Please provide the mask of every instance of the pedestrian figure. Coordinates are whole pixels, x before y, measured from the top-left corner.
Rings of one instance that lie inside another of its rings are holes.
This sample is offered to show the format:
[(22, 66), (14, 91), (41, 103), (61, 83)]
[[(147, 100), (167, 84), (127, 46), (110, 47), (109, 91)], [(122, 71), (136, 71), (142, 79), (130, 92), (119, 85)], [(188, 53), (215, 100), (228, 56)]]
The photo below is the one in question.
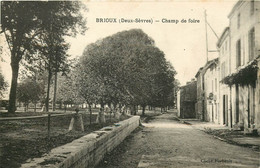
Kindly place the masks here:
[(105, 117), (104, 110), (105, 109), (101, 107), (96, 120), (96, 123), (102, 124), (106, 122)]
[(79, 111), (78, 107), (77, 109), (76, 107), (75, 112), (76, 112), (73, 116), (70, 123), (69, 130), (69, 131), (73, 130), (80, 131), (84, 131), (84, 126), (82, 116), (83, 115), (78, 113)]

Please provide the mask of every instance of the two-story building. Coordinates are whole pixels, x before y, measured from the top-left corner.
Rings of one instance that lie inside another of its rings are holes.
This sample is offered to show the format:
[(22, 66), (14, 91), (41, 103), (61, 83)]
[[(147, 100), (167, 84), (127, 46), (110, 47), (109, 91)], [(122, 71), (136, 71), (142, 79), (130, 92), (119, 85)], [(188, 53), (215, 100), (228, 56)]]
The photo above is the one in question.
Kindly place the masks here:
[(205, 66), (200, 68), (195, 77), (196, 77), (197, 81), (197, 93), (196, 114), (196, 118), (205, 121), (209, 121), (218, 123), (219, 109), (218, 105), (219, 103), (218, 99), (219, 95), (218, 93), (219, 89), (219, 82), (218, 73), (219, 69), (218, 62), (218, 58), (217, 58), (207, 62)]
[(204, 79), (205, 87), (206, 105), (206, 111), (207, 111), (205, 119), (207, 121), (218, 123), (219, 110), (218, 105), (219, 103), (218, 98), (219, 94), (218, 93), (219, 89), (218, 68), (218, 58), (215, 59), (210, 61), (205, 69)]
[[(260, 77), (259, 71), (260, 39), (260, 1), (245, 1), (239, 0), (233, 8), (228, 17), (230, 22), (229, 27), (229, 34), (230, 48), (228, 68), (229, 70), (228, 75), (222, 79), (223, 83), (227, 84), (230, 89), (230, 96), (229, 96), (231, 103), (229, 108), (230, 112), (228, 121), (230, 122), (230, 127), (238, 127), (244, 129), (247, 133), (258, 129), (258, 133), (260, 130), (260, 99), (259, 101), (260, 95), (259, 79)], [(220, 39), (219, 47), (223, 47), (223, 44)], [(224, 62), (224, 57), (223, 60), (219, 59)]]
[[(230, 31), (229, 27), (226, 27), (223, 32), (217, 43), (217, 47), (219, 51), (219, 81), (223, 80), (229, 73), (230, 75)], [(231, 102), (230, 93), (231, 89), (232, 88), (227, 85), (220, 82), (219, 85), (219, 124), (229, 126), (231, 126), (231, 120), (232, 116), (231, 115), (231, 105), (230, 107)]]

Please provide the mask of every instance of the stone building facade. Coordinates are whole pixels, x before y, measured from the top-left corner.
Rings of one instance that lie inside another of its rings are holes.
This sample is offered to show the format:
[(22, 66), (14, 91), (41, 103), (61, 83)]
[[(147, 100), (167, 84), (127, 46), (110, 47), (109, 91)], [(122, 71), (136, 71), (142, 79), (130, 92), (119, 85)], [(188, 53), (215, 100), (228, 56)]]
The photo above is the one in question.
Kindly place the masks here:
[[(219, 79), (220, 81), (224, 79), (229, 73), (230, 75), (230, 30), (228, 26), (227, 28), (225, 28), (220, 38), (217, 43), (217, 47), (219, 51)], [(231, 102), (230, 93), (231, 89), (232, 88), (227, 85), (220, 82), (219, 85), (219, 121), (218, 123), (222, 125), (230, 126), (230, 119), (232, 118), (231, 113), (231, 105), (230, 107)]]
[(195, 108), (196, 110), (196, 119), (199, 119), (203, 121), (206, 119), (204, 119), (206, 106), (205, 105), (205, 98), (204, 91), (205, 93), (204, 89), (205, 91), (204, 82), (204, 70), (202, 66), (197, 73), (195, 77), (196, 77), (197, 85), (197, 100)]
[(195, 108), (196, 101), (197, 97), (197, 83), (194, 79), (193, 81), (189, 82), (185, 85), (181, 87), (180, 88), (178, 98), (178, 116), (181, 118), (194, 118), (196, 117)]
[(197, 81), (197, 93), (196, 114), (196, 118), (201, 120), (204, 121), (212, 121), (217, 122), (218, 120), (218, 113), (219, 109), (218, 105), (219, 103), (218, 99), (219, 95), (218, 96), (219, 87), (218, 68), (219, 70), (218, 62), (218, 58), (217, 58), (207, 62), (205, 66), (200, 68), (195, 77), (196, 77)]
[(219, 113), (219, 97), (219, 89), (218, 68), (219, 68), (218, 63), (218, 57), (217, 59), (211, 60), (208, 64), (207, 68), (205, 70), (204, 78), (205, 86), (205, 90), (207, 113), (206, 111), (205, 121), (209, 121), (211, 122), (218, 123)]
[(245, 129), (246, 132), (250, 132), (256, 129), (259, 129), (259, 111), (259, 104), (260, 106), (259, 97), (259, 70), (258, 66), (259, 62), (260, 48), (260, 1), (245, 1), (239, 0), (233, 8), (228, 17), (230, 22), (229, 26), (230, 28), (230, 74), (225, 78), (224, 82), (230, 86), (231, 90), (231, 110), (230, 127), (241, 128)]

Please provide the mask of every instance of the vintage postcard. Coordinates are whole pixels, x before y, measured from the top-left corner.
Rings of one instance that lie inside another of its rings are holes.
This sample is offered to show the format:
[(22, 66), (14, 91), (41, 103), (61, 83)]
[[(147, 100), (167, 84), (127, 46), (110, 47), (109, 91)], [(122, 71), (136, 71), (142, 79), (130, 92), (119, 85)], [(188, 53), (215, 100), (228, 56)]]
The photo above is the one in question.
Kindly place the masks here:
[(133, 1), (109, 0), (91, 1), (81, 1), (1, 1), (0, 44), (0, 168), (65, 167), (125, 168), (222, 167), (259, 167), (260, 125), (260, 0), (139, 0)]

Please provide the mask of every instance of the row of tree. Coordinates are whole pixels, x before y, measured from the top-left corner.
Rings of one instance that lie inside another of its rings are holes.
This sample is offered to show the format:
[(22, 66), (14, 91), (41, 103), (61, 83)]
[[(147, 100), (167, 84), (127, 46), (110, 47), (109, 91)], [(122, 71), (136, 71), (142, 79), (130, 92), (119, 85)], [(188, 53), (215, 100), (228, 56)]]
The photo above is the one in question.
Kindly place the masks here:
[(86, 29), (84, 20), (81, 14), (81, 9), (83, 8), (83, 4), (78, 1), (36, 1), (32, 2), (18, 1), (1, 1), (1, 29), (0, 33), (5, 36), (10, 52), (11, 59), (12, 77), (9, 99), (9, 106), (8, 113), (14, 113), (16, 109), (17, 87), (17, 83), (20, 64), (24, 64), (27, 69), (36, 73), (32, 74), (36, 77), (40, 76), (47, 71), (48, 77), (47, 83), (46, 108), (48, 111), (49, 101), (49, 96), (51, 79), (53, 75), (57, 76), (57, 72), (68, 70), (67, 53), (66, 55), (69, 45), (65, 40), (65, 36), (74, 36), (78, 33), (83, 33)]
[[(134, 114), (138, 105), (143, 107), (143, 114), (146, 106), (159, 107), (173, 106), (176, 86), (176, 82), (174, 78), (176, 72), (171, 64), (165, 60), (165, 55), (160, 49), (156, 47), (153, 39), (152, 39), (140, 29), (133, 29), (128, 31), (124, 31), (105, 38), (87, 46), (84, 51), (81, 57), (69, 62), (67, 52), (69, 45), (65, 40), (65, 36), (74, 36), (78, 33), (83, 33), (86, 29), (84, 20), (80, 12), (83, 5), (77, 1), (56, 1), (38, 2), (4, 1), (0, 3), (2, 9), (1, 18), (2, 22), (1, 27), (1, 32), (6, 38), (11, 54), (12, 80), (9, 101), (9, 107), (8, 112), (12, 113), (15, 112), (16, 107), (15, 103), (17, 99), (28, 107), (29, 102), (35, 104), (39, 102), (45, 104), (47, 112), (49, 108), (50, 92), (54, 95), (52, 100), (54, 108), (56, 103), (65, 104), (69, 103), (74, 104), (87, 103), (91, 112), (91, 104), (101, 104), (101, 116), (105, 105), (107, 105), (114, 111), (123, 111), (123, 109), (130, 109)], [(21, 73), (25, 72), (26, 76), (31, 76), (23, 78), (17, 86), (19, 68)], [(21, 63), (26, 70), (20, 68)]]

